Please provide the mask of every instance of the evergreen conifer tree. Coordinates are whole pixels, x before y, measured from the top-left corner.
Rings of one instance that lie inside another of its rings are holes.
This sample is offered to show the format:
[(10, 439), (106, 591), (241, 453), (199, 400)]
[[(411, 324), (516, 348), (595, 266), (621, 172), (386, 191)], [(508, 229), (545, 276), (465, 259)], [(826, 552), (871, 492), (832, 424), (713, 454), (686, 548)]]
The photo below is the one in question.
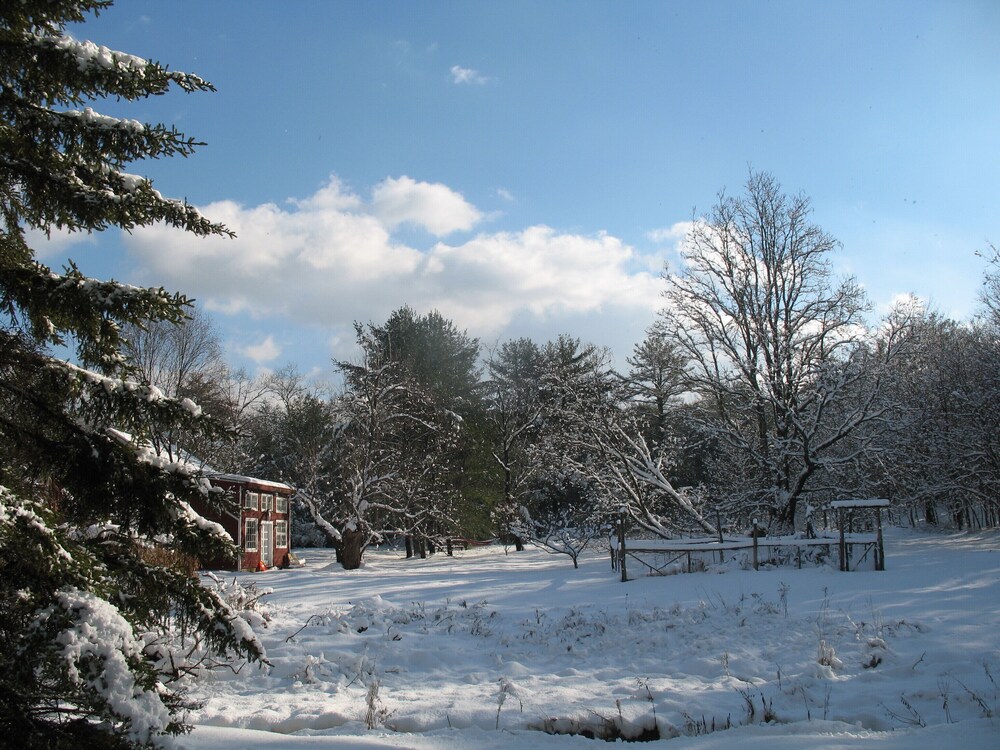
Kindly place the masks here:
[[(212, 424), (191, 401), (167, 398), (154, 387), (137, 385), (122, 354), (122, 326), (153, 321), (182, 322), (188, 301), (180, 295), (87, 278), (72, 264), (60, 274), (37, 262), (25, 230), (89, 232), (116, 226), (126, 229), (161, 221), (202, 236), (230, 234), (184, 202), (161, 197), (148, 180), (124, 171), (135, 160), (189, 154), (199, 144), (173, 128), (101, 115), (87, 105), (108, 98), (132, 101), (178, 88), (188, 92), (213, 90), (201, 78), (68, 36), (65, 27), (109, 6), (106, 0), (37, 0), (0, 4), (0, 584), (0, 735), (26, 748), (146, 747), (184, 730), (181, 678), (204, 658), (227, 654), (262, 660), (262, 649), (248, 626), (218, 595), (182, 569), (154, 562), (167, 552), (209, 556), (234, 549), (225, 531), (192, 512), (193, 499), (218, 500), (207, 483), (166, 446), (157, 451), (149, 437), (176, 429), (211, 430)], [(74, 365), (51, 354), (59, 344), (75, 352)]]

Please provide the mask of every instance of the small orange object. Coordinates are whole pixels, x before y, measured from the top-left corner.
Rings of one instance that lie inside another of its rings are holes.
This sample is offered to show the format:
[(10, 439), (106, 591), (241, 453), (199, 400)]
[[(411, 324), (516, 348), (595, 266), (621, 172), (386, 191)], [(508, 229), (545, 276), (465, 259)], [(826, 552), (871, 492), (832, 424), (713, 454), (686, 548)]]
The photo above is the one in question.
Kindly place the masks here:
[(258, 563), (257, 567), (257, 571), (260, 572), (266, 571), (267, 569), (266, 565), (264, 564), (262, 560), (261, 559)]

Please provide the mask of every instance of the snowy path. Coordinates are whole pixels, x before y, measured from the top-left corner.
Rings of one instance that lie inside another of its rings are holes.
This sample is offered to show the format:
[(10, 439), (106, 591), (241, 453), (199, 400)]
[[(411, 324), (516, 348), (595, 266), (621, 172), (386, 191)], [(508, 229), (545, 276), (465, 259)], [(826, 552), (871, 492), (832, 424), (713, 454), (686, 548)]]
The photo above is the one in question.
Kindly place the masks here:
[[(192, 686), (191, 695), (205, 704), (192, 718), (197, 729), (178, 744), (191, 750), (228, 747), (271, 748), (593, 747), (592, 739), (544, 734), (541, 730), (578, 731), (616, 724), (630, 734), (655, 727), (671, 748), (933, 748), (960, 738), (964, 750), (1000, 746), (1000, 592), (1000, 534), (932, 535), (892, 529), (887, 540), (887, 571), (843, 574), (831, 568), (711, 571), (618, 583), (605, 555), (594, 554), (575, 571), (567, 558), (535, 551), (506, 555), (497, 547), (407, 562), (396, 553), (371, 553), (363, 570), (346, 573), (323, 551), (305, 550), (306, 568), (244, 576), (275, 591), (267, 600), (273, 618), (263, 637), (274, 667), (267, 673), (246, 668), (238, 675), (217, 674)], [(364, 726), (370, 703), (378, 729)]]

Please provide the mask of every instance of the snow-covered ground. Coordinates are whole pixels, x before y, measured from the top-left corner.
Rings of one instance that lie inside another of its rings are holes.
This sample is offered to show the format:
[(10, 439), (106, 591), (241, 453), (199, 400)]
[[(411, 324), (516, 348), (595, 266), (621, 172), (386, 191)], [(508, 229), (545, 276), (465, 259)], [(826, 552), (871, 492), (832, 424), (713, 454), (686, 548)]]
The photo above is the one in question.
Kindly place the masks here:
[(959, 741), (963, 750), (1000, 746), (1000, 533), (936, 534), (894, 529), (887, 533), (887, 571), (842, 573), (832, 567), (717, 570), (620, 582), (605, 553), (585, 556), (575, 571), (568, 558), (533, 550), (506, 555), (498, 546), (407, 561), (397, 552), (369, 552), (362, 570), (345, 573), (326, 550), (301, 550), (305, 568), (238, 576), (274, 592), (263, 600), (271, 620), (261, 632), (272, 666), (267, 670), (245, 667), (237, 674), (218, 671), (192, 686), (191, 696), (204, 704), (191, 718), (197, 728), (177, 744), (191, 750), (223, 748), (481, 748), (485, 749), (595, 747), (593, 739), (544, 732), (657, 731), (670, 748), (876, 748), (892, 750), (941, 747)]

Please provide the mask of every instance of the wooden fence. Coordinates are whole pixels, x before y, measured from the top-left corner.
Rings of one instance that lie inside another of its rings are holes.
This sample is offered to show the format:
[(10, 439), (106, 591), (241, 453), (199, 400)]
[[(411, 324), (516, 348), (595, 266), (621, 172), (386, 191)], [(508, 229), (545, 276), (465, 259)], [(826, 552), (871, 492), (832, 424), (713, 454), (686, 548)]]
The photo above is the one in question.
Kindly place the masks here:
[(862, 548), (860, 556), (854, 563), (855, 570), (871, 555), (876, 570), (884, 570), (884, 546), (880, 526), (876, 533), (849, 533), (843, 530), (836, 536), (821, 536), (814, 538), (751, 536), (716, 539), (628, 540), (620, 531), (616, 545), (611, 545), (612, 569), (620, 570), (622, 582), (628, 581), (627, 562), (630, 558), (646, 568), (650, 575), (665, 575), (669, 567), (680, 561), (687, 572), (693, 572), (694, 560), (706, 555), (718, 556), (719, 562), (724, 562), (726, 554), (749, 550), (752, 555), (752, 565), (755, 570), (759, 569), (762, 551), (781, 549), (794, 550), (797, 566), (801, 567), (803, 550), (815, 547), (824, 547), (829, 551), (837, 547), (841, 571), (849, 571), (858, 547)]

